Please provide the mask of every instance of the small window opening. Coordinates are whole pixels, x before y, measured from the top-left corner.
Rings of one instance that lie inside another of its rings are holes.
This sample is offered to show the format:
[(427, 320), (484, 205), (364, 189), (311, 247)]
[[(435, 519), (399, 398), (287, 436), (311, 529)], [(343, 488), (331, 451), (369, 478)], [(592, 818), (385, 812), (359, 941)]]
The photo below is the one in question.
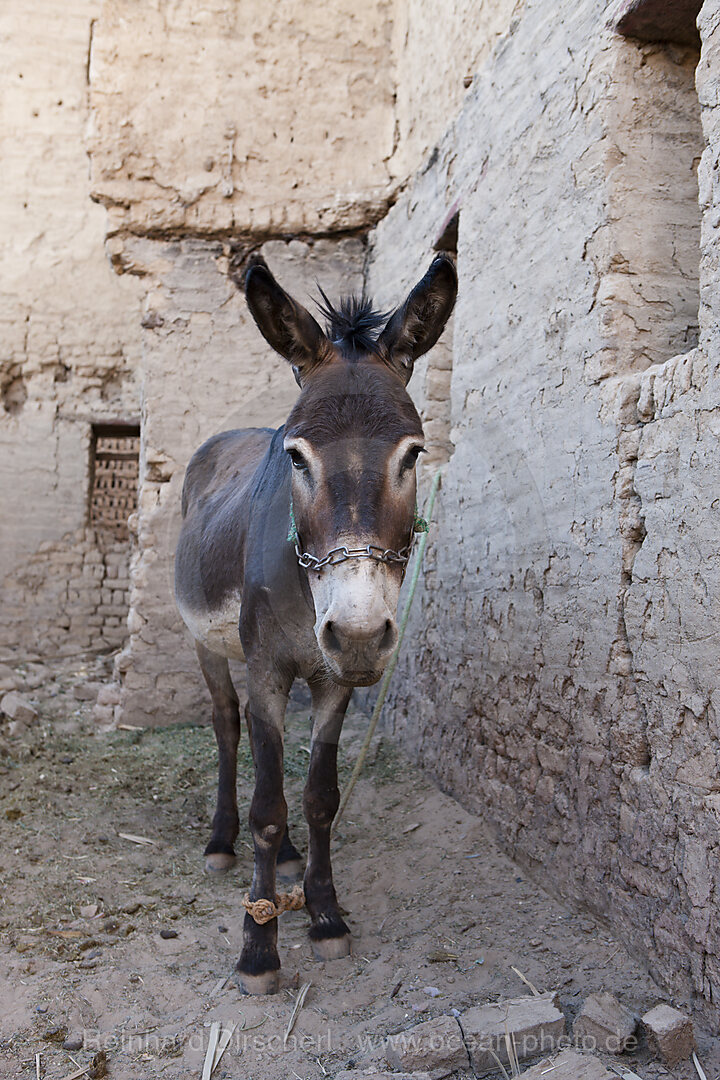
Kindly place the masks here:
[(111, 541), (129, 541), (128, 517), (137, 510), (140, 432), (139, 425), (119, 424), (93, 425), (92, 436), (90, 519), (92, 527), (102, 536)]
[(635, 38), (647, 42), (666, 42), (693, 47), (699, 50), (701, 43), (696, 21), (702, 6), (702, 0), (662, 0), (632, 0), (624, 5), (624, 9), (616, 24), (616, 30), (624, 36)]
[(607, 262), (599, 295), (606, 310), (604, 318), (611, 347), (602, 376), (640, 370), (695, 348), (698, 338), (700, 227), (697, 170), (704, 144), (695, 80), (699, 41), (696, 23), (700, 0), (625, 0), (614, 25), (620, 36), (617, 48), (615, 93), (609, 127), (608, 187), (610, 226), (604, 239)]

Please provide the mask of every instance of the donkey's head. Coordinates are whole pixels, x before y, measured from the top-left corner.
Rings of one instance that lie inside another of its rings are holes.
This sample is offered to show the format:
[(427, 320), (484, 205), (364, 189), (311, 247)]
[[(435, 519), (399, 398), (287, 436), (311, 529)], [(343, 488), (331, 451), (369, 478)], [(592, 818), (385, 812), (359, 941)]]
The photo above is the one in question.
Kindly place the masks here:
[(454, 263), (447, 255), (439, 255), (403, 304), (387, 320), (363, 300), (347, 299), (336, 310), (325, 300), (326, 330), (278, 285), (263, 260), (253, 261), (245, 276), (246, 301), (261, 332), (270, 345), (290, 362), (302, 391), (285, 425), (284, 445), (291, 470), (291, 497), (302, 565), (306, 565), (316, 614), (315, 633), (328, 670), (335, 680), (346, 685), (370, 685), (378, 680), (397, 643), (396, 608), (407, 554), (415, 522), (416, 494), (415, 464), (424, 442), (421, 420), (406, 389), (415, 360), (435, 344), (453, 308), (458, 287)]

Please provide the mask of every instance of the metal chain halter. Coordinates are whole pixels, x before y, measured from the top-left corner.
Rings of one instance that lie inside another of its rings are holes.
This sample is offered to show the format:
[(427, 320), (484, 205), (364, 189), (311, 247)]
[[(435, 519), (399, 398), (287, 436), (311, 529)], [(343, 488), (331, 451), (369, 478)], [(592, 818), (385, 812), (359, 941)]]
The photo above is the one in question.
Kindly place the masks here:
[(362, 548), (350, 549), (344, 545), (331, 550), (324, 557), (319, 558), (308, 552), (302, 551), (295, 519), (293, 503), (291, 495), (290, 506), (290, 524), (287, 541), (293, 544), (299, 565), (306, 569), (319, 572), (326, 566), (333, 566), (352, 558), (368, 558), (381, 563), (401, 565), (403, 569), (403, 575), (410, 556), (415, 533), (428, 532), (428, 522), (420, 516), (416, 504), (414, 514), (412, 531), (409, 543), (398, 551), (370, 544)]

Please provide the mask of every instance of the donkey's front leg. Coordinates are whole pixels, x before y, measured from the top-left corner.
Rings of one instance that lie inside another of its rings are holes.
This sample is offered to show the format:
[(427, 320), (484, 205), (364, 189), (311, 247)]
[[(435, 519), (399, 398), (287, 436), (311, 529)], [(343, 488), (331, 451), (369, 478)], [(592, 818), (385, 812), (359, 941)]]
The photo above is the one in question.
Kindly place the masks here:
[[(253, 879), (249, 895), (251, 901), (265, 899), (276, 902), (276, 862), (286, 830), (287, 807), (283, 792), (283, 731), (288, 689), (254, 693), (251, 684), (248, 707), (246, 713), (255, 770), (255, 788), (250, 808), (249, 821), (254, 842), (255, 858)], [(236, 968), (240, 990), (250, 994), (271, 994), (278, 990), (280, 961), (277, 949), (277, 917), (259, 925), (248, 911), (245, 916), (243, 949)]]
[(338, 744), (343, 721), (352, 690), (332, 683), (320, 682), (310, 684), (313, 702), (313, 728), (309, 772), (303, 800), (304, 810), (309, 828), (309, 850), (304, 882), (306, 904), (311, 917), (310, 935), (316, 959), (328, 960), (346, 956), (350, 951), (350, 931), (340, 915), (333, 882), (330, 855), (331, 826), (339, 805), (339, 793), (337, 781), (337, 762)]

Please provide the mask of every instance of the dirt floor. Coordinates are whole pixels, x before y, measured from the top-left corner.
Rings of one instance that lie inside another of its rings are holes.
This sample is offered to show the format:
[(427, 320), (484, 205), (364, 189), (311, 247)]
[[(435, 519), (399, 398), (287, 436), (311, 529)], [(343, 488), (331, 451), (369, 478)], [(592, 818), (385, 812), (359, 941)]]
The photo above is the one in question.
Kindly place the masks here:
[[(229, 979), (240, 949), (243, 914), (240, 898), (251, 876), (251, 847), (243, 836), (236, 870), (220, 880), (204, 875), (202, 855), (213, 808), (215, 757), (212, 729), (199, 726), (99, 734), (90, 718), (92, 702), (76, 700), (104, 671), (102, 659), (43, 669), (29, 665), (16, 669), (29, 697), (40, 710), (40, 719), (27, 735), (10, 736), (0, 723), (0, 819), (3, 841), (0, 865), (0, 1078), (35, 1077), (37, 1053), (44, 1078), (70, 1077), (104, 1048), (111, 1080), (199, 1080), (211, 1021), (238, 1025), (214, 1076), (228, 1080), (315, 1080), (349, 1067), (379, 1069), (384, 1037), (428, 1018), (528, 992), (513, 967), (542, 990), (557, 989), (569, 1022), (589, 991), (611, 990), (638, 1015), (666, 998), (609, 932), (545, 894), (492, 844), (481, 821), (467, 813), (380, 740), (336, 837), (334, 860), (336, 886), (355, 939), (353, 956), (323, 965), (312, 960), (304, 911), (281, 916), (282, 990), (273, 998), (243, 998)], [(295, 710), (287, 724), (287, 791), (293, 837), (304, 844), (300, 797), (308, 759), (308, 716)], [(667, 1071), (641, 1042), (638, 1053), (607, 1060), (644, 1078), (697, 1078), (691, 1063)], [(352, 715), (342, 740), (343, 780), (348, 777), (363, 730), (363, 717)], [(720, 1046), (699, 1033), (698, 1054), (709, 1080), (720, 1074)], [(247, 817), (252, 769), (244, 737), (239, 778), (241, 817)], [(290, 1038), (282, 1043), (298, 989), (311, 983)], [(62, 1049), (67, 1036), (84, 1039), (81, 1050)], [(139, 844), (120, 833), (152, 841)]]

